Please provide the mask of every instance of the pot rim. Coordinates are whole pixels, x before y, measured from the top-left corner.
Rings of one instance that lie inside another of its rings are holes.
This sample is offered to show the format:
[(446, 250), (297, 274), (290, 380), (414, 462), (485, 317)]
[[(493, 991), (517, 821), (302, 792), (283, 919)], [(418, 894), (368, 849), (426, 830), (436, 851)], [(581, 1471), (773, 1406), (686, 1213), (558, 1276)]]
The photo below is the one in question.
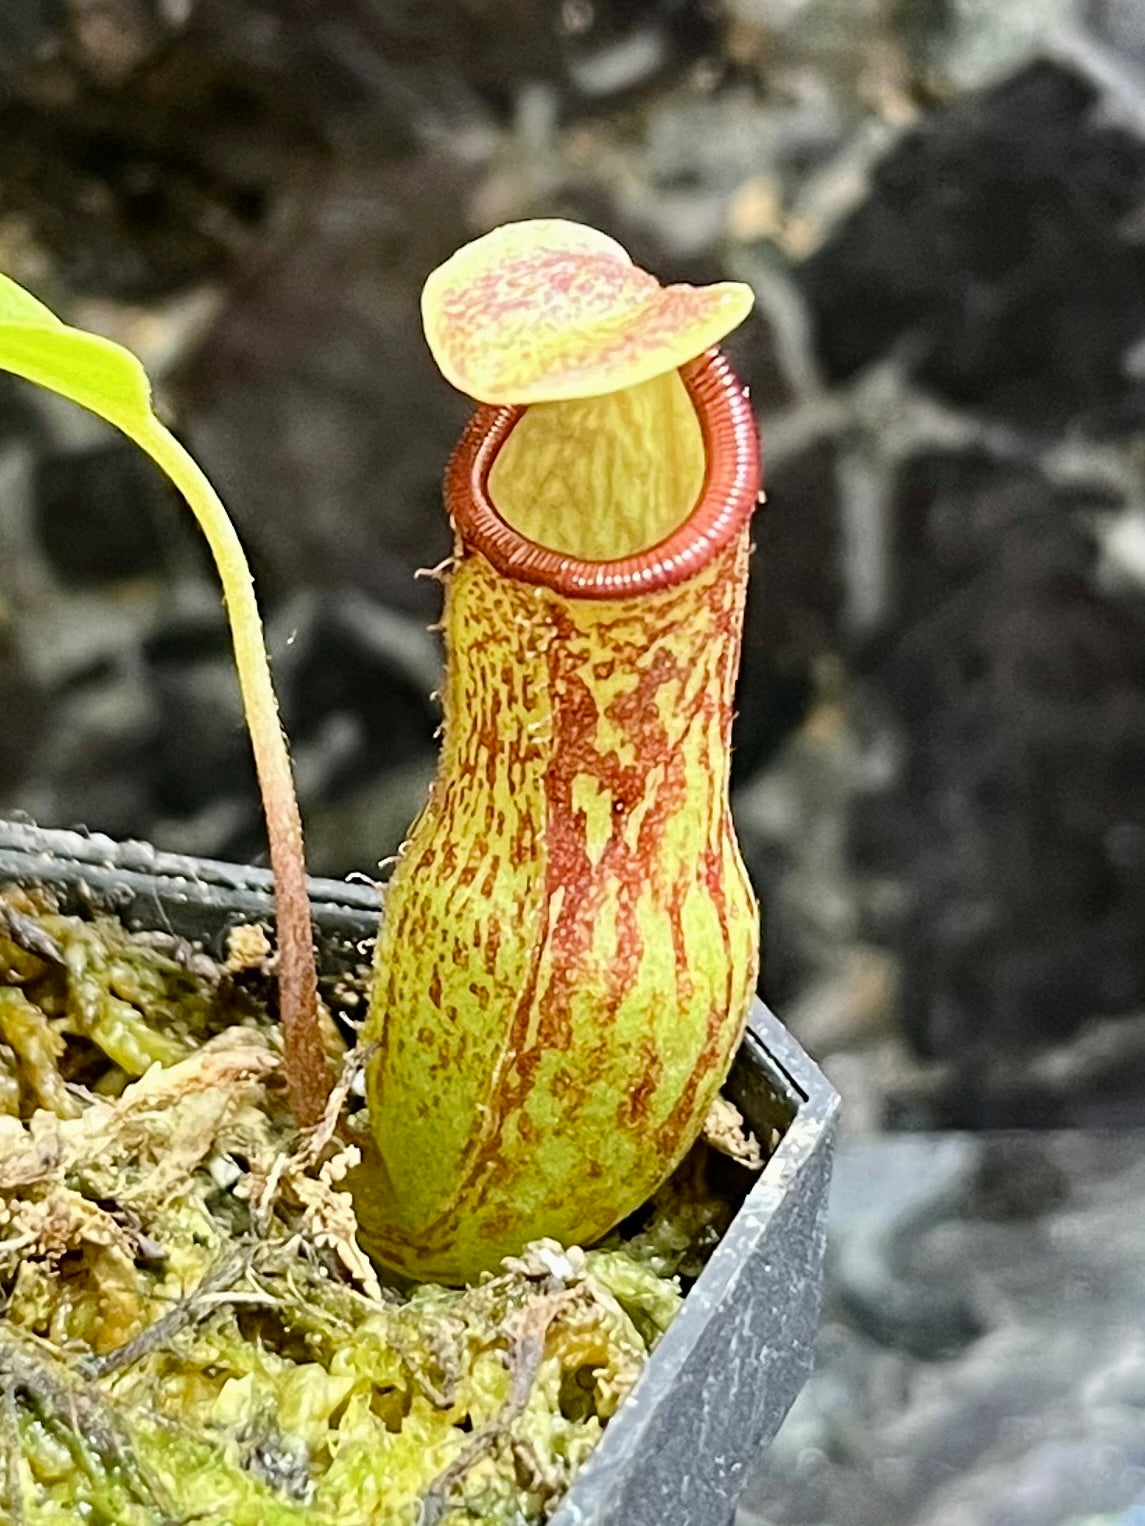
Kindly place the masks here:
[(542, 546), (522, 535), (502, 518), (489, 495), (488, 478), (499, 452), (526, 411), (526, 405), (478, 406), (448, 464), (444, 487), (446, 507), (464, 546), (480, 553), (503, 575), (573, 598), (617, 599), (669, 589), (692, 577), (736, 538), (761, 500), (759, 439), (748, 396), (722, 352), (714, 347), (679, 369), (701, 426), (705, 453), (705, 478), (699, 495), (687, 518), (663, 540), (634, 555), (606, 562), (583, 559)]

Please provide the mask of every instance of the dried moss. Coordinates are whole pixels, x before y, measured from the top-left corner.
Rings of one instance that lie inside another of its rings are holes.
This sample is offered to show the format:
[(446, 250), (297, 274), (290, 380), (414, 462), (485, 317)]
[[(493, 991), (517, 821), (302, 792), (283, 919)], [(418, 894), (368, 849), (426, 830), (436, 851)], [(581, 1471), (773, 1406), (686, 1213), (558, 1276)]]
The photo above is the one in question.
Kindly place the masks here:
[(454, 1526), (476, 1521), (526, 1526), (550, 1514), (681, 1304), (680, 1274), (695, 1274), (730, 1213), (708, 1187), (702, 1154), (696, 1154), (634, 1227), (588, 1253), (543, 1241), (470, 1290), (386, 1287), (358, 1246), (352, 1200), (339, 1184), (356, 1159), (353, 1056), (324, 1129), (301, 1141), (286, 1109), (277, 1029), (267, 1015), (267, 977), (238, 960), (230, 971), (173, 939), (130, 937), (114, 919), (61, 916), (46, 900), (11, 890), (0, 897), (0, 1355), (0, 1491), (13, 1522), (36, 1526), (76, 1521), (142, 1526), (178, 1521)]

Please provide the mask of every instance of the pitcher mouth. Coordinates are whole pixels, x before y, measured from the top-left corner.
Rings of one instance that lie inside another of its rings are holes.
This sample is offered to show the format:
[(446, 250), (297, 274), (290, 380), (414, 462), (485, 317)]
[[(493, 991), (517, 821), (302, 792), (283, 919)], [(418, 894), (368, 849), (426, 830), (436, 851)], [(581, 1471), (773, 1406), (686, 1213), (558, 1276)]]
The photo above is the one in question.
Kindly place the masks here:
[(466, 547), (478, 551), (503, 575), (570, 597), (613, 599), (667, 589), (692, 577), (733, 541), (746, 524), (759, 500), (760, 454), (755, 422), (747, 395), (721, 352), (716, 347), (681, 368), (680, 374), (696, 412), (703, 438), (705, 471), (702, 489), (688, 517), (664, 539), (634, 555), (607, 561), (585, 560), (541, 545), (523, 536), (500, 515), (489, 494), (488, 478), (496, 457), (527, 408), (521, 406), (479, 406), (448, 463), (444, 488), (446, 507)]

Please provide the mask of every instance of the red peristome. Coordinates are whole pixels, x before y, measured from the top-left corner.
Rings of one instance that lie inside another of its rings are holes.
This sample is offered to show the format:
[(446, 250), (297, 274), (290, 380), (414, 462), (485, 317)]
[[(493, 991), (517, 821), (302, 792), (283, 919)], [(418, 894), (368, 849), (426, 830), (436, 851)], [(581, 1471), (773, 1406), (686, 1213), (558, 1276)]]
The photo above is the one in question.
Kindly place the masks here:
[(672, 535), (637, 555), (610, 562), (585, 561), (544, 547), (524, 537), (500, 516), (488, 492), (488, 477), (498, 453), (525, 411), (523, 407), (480, 407), (474, 414), (448, 466), (445, 485), (447, 507), (465, 543), (485, 556), (497, 570), (519, 581), (547, 587), (564, 596), (578, 598), (617, 598), (660, 590), (685, 581), (734, 540), (757, 506), (760, 465), (758, 436), (749, 398), (721, 353), (715, 348), (680, 369), (703, 430), (706, 461), (705, 479), (696, 509)]

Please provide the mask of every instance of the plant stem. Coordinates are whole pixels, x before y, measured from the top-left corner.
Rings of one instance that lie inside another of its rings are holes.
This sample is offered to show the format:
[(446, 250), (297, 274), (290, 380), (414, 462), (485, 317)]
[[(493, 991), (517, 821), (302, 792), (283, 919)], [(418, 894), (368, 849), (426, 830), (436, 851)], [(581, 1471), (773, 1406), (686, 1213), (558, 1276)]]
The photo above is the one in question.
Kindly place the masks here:
[(130, 436), (169, 475), (191, 507), (209, 544), (221, 581), (231, 630), (237, 673), (265, 815), (277, 912), (279, 997), (289, 1098), (299, 1124), (308, 1129), (321, 1120), (332, 1083), (319, 1029), (316, 967), (300, 815), (286, 740), (281, 726), (251, 574), (241, 543), (221, 500), (187, 451), (158, 420), (151, 418), (132, 427)]

